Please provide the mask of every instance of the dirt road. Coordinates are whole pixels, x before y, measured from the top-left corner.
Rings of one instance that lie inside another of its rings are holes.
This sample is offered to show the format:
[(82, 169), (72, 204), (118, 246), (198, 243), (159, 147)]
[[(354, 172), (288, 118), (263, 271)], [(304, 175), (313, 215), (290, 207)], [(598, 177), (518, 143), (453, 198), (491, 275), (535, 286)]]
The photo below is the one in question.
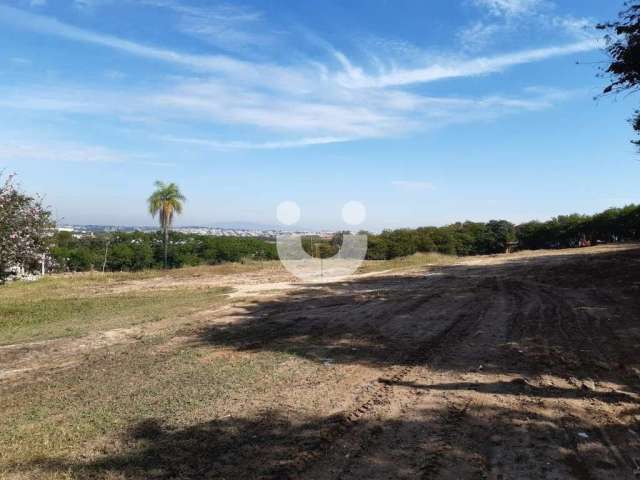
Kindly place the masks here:
[(456, 265), (405, 275), (371, 278), (293, 294), (285, 298), (257, 304), (240, 322), (226, 328), (211, 328), (207, 340), (249, 350), (271, 349), (292, 350), (315, 359), (315, 351), (330, 352), (327, 361), (352, 367), (351, 373), (367, 379), (356, 392), (344, 392), (351, 404), (322, 427), (321, 440), (312, 448), (297, 448), (298, 459), (272, 475), (319, 479), (440, 478), (580, 478), (637, 478), (640, 474), (640, 390), (637, 347), (640, 333), (640, 249), (605, 248), (478, 258)]
[(180, 427), (140, 424), (131, 431), (137, 442), (125, 454), (120, 451), (85, 461), (82, 472), (91, 477), (116, 470), (125, 478), (178, 478), (431, 479), (635, 479), (640, 477), (640, 319), (640, 246), (628, 245), (474, 258), (453, 265), (366, 277), (320, 286), (278, 286), (278, 292), (261, 295), (265, 288), (255, 288), (253, 296), (233, 304), (233, 312), (203, 312), (198, 324), (176, 334), (182, 344), (205, 346), (240, 356), (280, 351), (322, 365), (322, 373), (300, 379), (285, 390), (271, 391), (266, 378), (264, 393), (242, 400), (233, 415), (199, 424)]

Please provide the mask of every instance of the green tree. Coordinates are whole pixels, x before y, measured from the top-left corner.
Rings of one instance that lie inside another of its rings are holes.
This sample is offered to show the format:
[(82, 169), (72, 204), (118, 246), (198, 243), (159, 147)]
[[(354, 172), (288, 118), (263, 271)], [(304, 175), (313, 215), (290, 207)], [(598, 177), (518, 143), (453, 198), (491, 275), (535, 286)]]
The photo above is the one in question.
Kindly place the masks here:
[(389, 245), (386, 239), (380, 236), (374, 235), (369, 235), (368, 240), (367, 259), (376, 260), (385, 260), (389, 258)]
[(141, 270), (149, 268), (153, 265), (153, 251), (151, 247), (148, 243), (134, 243), (132, 245), (133, 255), (131, 267), (132, 270)]
[(134, 256), (134, 251), (130, 244), (123, 243), (115, 243), (112, 245), (108, 260), (109, 269), (113, 271), (126, 271), (130, 270), (133, 264)]
[(156, 189), (148, 199), (149, 211), (153, 218), (158, 214), (161, 229), (163, 233), (164, 253), (164, 267), (167, 267), (168, 250), (169, 240), (169, 231), (173, 220), (174, 214), (178, 214), (182, 213), (183, 207), (183, 203), (186, 199), (180, 191), (178, 186), (174, 183), (166, 184), (160, 181), (156, 181), (155, 184)]
[(432, 252), (438, 250), (432, 236), (433, 231), (436, 227), (421, 227), (416, 230), (416, 244), (418, 251), (423, 252)]
[(503, 253), (506, 251), (508, 244), (516, 240), (516, 230), (513, 224), (505, 220), (492, 220), (488, 222), (487, 227), (492, 235), (492, 243), (489, 247), (489, 253)]
[[(635, 92), (640, 84), (640, 1), (625, 2), (626, 9), (620, 13), (617, 21), (601, 24), (596, 27), (608, 32), (605, 38), (608, 43), (607, 50), (611, 59), (610, 65), (605, 69), (605, 73), (609, 75), (611, 79), (609, 85), (605, 87), (603, 94), (626, 91)], [(640, 133), (640, 110), (636, 110), (631, 122), (635, 131)], [(634, 141), (635, 144), (640, 145), (640, 141)]]
[(67, 267), (72, 271), (84, 271), (93, 270), (95, 261), (95, 256), (91, 250), (85, 247), (81, 247), (70, 251), (68, 256)]

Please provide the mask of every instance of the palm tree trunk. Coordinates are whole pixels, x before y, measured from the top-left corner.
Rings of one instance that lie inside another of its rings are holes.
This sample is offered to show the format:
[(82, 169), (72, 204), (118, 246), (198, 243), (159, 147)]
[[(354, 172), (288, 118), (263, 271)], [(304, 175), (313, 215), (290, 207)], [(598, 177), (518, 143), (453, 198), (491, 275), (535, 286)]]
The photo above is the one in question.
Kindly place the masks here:
[(169, 232), (168, 225), (165, 225), (164, 230), (164, 267), (166, 270), (168, 263), (168, 250)]

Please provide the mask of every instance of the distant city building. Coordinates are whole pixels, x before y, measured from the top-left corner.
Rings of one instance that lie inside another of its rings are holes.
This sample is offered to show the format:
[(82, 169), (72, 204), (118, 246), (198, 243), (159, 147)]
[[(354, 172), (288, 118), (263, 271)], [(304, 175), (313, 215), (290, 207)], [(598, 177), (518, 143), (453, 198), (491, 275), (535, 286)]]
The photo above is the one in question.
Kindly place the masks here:
[[(327, 231), (287, 231), (275, 229), (259, 229), (253, 228), (249, 229), (193, 226), (186, 226), (184, 227), (176, 227), (172, 230), (185, 234), (236, 237), (273, 238), (279, 235), (292, 235), (315, 236), (326, 239), (332, 238), (335, 232)], [(66, 225), (55, 228), (59, 232), (67, 232), (72, 233), (75, 238), (80, 238), (93, 237), (97, 234), (119, 232), (138, 232), (149, 233), (157, 231), (157, 227), (145, 226), (126, 226), (104, 225)]]

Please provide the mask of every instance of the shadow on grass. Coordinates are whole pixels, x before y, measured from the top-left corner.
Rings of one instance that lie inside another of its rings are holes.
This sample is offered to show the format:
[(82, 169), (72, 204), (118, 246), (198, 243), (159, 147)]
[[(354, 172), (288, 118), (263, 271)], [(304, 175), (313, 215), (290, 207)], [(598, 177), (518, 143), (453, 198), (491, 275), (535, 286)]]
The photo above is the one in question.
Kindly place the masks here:
[[(339, 418), (309, 418), (296, 422), (289, 420), (286, 413), (277, 411), (268, 412), (258, 419), (227, 418), (182, 428), (173, 428), (153, 418), (131, 425), (111, 452), (93, 460), (43, 459), (13, 470), (36, 475), (58, 473), (84, 479), (200, 479), (207, 478), (252, 479), (341, 478), (341, 474), (351, 472), (350, 478), (436, 478), (441, 471), (446, 478), (486, 478), (499, 461), (506, 478), (606, 478), (612, 474), (617, 479), (634, 479), (632, 463), (625, 458), (611, 457), (592, 442), (616, 442), (623, 449), (628, 438), (627, 427), (618, 423), (597, 426), (580, 422), (569, 412), (558, 418), (523, 411), (478, 406), (467, 410), (436, 410), (423, 412), (424, 420), (364, 420), (346, 428)], [(410, 444), (396, 441), (407, 434), (414, 439)], [(500, 440), (486, 441), (492, 435)]]
[(476, 340), (484, 344), (485, 350), (458, 363), (441, 360), (440, 368), (467, 371), (482, 364), (495, 373), (576, 375), (581, 378), (619, 379), (621, 375), (629, 377), (629, 385), (636, 385), (638, 378), (632, 370), (640, 361), (636, 346), (640, 339), (637, 315), (640, 310), (640, 248), (628, 251), (581, 255), (523, 258), (492, 265), (458, 265), (434, 267), (420, 274), (372, 277), (305, 288), (276, 299), (253, 303), (233, 322), (209, 326), (200, 332), (202, 343), (248, 351), (266, 350), (291, 353), (315, 361), (379, 367), (416, 364), (429, 360), (440, 341), (450, 356)]

